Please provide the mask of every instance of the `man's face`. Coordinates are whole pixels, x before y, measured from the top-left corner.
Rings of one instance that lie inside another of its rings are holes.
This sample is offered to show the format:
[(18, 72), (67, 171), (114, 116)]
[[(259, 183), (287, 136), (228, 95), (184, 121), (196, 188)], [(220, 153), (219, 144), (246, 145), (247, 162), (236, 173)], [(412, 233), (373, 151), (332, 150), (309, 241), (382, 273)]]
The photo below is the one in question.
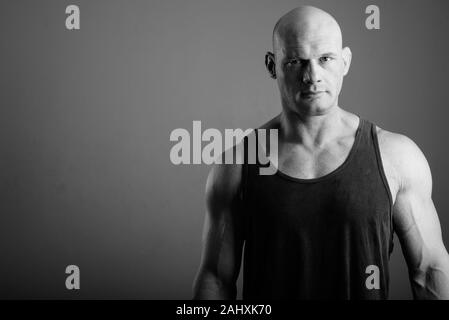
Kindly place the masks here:
[(289, 34), (279, 42), (274, 58), (276, 76), (283, 104), (293, 111), (301, 114), (314, 115), (324, 114), (338, 104), (338, 97), (342, 86), (343, 78), (349, 68), (350, 54), (349, 48), (341, 49), (341, 38), (325, 32), (304, 32), (300, 34)]

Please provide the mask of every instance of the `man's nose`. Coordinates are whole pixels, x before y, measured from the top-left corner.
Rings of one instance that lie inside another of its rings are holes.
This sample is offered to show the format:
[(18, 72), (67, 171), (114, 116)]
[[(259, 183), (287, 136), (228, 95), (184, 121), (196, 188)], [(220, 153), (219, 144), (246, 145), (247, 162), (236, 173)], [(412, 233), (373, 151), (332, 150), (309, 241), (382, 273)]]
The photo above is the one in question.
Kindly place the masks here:
[(309, 60), (304, 67), (301, 78), (302, 82), (306, 84), (312, 84), (317, 82), (321, 82), (321, 76), (320, 76), (317, 63), (312, 60)]

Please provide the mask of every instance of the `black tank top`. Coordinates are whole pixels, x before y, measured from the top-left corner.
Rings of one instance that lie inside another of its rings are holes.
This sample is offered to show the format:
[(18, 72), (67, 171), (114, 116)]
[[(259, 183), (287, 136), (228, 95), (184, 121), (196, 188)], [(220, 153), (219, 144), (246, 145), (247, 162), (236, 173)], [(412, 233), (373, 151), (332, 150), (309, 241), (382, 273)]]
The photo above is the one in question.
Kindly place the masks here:
[[(260, 163), (243, 165), (243, 170), (241, 195), (243, 200), (245, 223), (245, 238), (243, 284), (243, 299), (388, 299), (389, 273), (388, 261), (393, 248), (392, 199), (381, 161), (375, 125), (361, 118), (353, 145), (344, 163), (332, 172), (316, 179), (298, 179), (278, 171), (273, 175), (259, 175)], [(377, 276), (378, 286), (373, 288)]]

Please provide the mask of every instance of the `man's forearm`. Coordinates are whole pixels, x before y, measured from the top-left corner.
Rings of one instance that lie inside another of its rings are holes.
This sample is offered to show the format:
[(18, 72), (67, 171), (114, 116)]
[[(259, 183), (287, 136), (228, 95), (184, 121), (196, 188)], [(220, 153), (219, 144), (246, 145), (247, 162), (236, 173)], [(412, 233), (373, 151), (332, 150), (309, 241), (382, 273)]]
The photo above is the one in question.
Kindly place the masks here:
[(418, 270), (412, 274), (411, 279), (413, 293), (414, 299), (425, 300), (431, 300), (440, 299), (449, 300), (449, 257), (446, 252), (443, 256), (427, 266), (422, 270)]

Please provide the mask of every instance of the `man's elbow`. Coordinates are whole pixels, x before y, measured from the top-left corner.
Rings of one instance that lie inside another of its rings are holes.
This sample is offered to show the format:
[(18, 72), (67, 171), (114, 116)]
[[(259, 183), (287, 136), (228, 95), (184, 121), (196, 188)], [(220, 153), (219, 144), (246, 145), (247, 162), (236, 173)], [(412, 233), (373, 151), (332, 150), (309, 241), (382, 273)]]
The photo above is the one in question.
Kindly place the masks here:
[(445, 249), (434, 253), (419, 266), (421, 267), (411, 270), (410, 275), (415, 299), (449, 299), (449, 255)]
[(193, 284), (193, 300), (234, 300), (236, 297), (236, 293), (237, 291), (235, 282), (229, 281), (225, 281), (212, 272), (201, 271), (197, 276)]

